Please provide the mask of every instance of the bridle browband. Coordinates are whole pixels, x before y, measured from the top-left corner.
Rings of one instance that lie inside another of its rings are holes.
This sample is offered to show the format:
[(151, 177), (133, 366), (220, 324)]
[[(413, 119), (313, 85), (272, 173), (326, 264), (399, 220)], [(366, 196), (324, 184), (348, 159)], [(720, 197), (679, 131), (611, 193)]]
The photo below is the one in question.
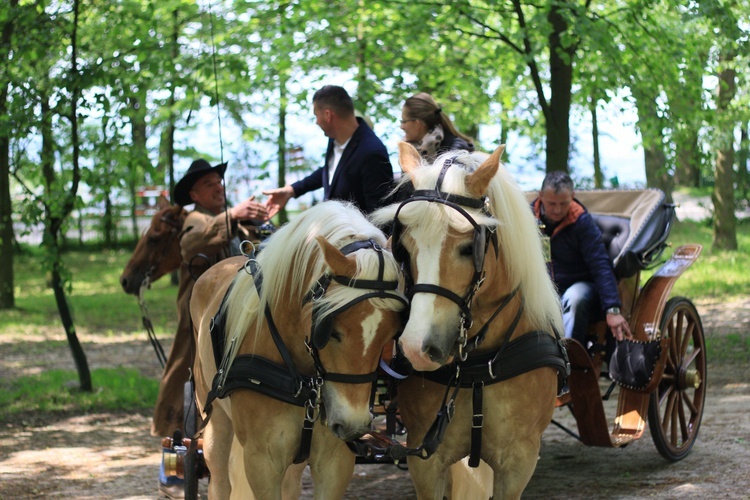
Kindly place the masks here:
[[(476, 336), (470, 344), (467, 333), (473, 326), (471, 307), (475, 295), (485, 280), (484, 262), (491, 242), (497, 256), (499, 254), (498, 241), (495, 226), (481, 225), (464, 208), (481, 210), (483, 215), (491, 217), (488, 197), (473, 198), (441, 191), (444, 178), (451, 165), (462, 165), (455, 161), (457, 156), (445, 160), (433, 190), (415, 190), (409, 198), (401, 203), (395, 213), (392, 233), (394, 256), (403, 265), (407, 280), (406, 295), (410, 300), (417, 293), (430, 293), (444, 297), (457, 304), (461, 312), (458, 337), (456, 343), (461, 361), (465, 360), (469, 352), (481, 344), (490, 322), (483, 327), (481, 337)], [(402, 227), (398, 217), (401, 210), (407, 204), (420, 201), (441, 204), (451, 208), (463, 216), (474, 227), (473, 256), (474, 272), (466, 292), (461, 296), (446, 288), (438, 285), (423, 283), (416, 283), (412, 281), (408, 254), (400, 241)], [(501, 300), (501, 306), (492, 317), (491, 322), (517, 293), (517, 289)]]

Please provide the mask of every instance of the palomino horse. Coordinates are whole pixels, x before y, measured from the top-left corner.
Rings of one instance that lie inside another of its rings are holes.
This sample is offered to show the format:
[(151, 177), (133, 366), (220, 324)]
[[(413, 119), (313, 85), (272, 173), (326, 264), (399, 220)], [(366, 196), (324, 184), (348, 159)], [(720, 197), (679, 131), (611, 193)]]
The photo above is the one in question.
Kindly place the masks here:
[[(277, 231), (263, 246), (256, 260), (235, 257), (218, 263), (201, 276), (194, 287), (190, 308), (197, 339), (197, 354), (194, 367), (196, 400), (207, 421), (203, 444), (204, 456), (211, 475), (208, 494), (213, 498), (237, 497), (236, 464), (240, 464), (256, 498), (280, 498), (283, 477), (292, 464), (309, 460), (317, 498), (341, 498), (352, 475), (355, 457), (345, 443), (370, 431), (369, 399), (381, 351), (400, 329), (406, 302), (399, 289), (400, 269), (390, 252), (383, 249), (387, 239), (353, 205), (329, 200), (311, 208)], [(319, 414), (321, 422), (313, 426)]]
[(143, 283), (154, 282), (166, 274), (178, 269), (181, 262), (179, 239), (178, 235), (188, 213), (180, 206), (176, 205), (172, 206), (165, 198), (160, 197), (157, 204), (158, 210), (153, 216), (149, 227), (138, 242), (132, 256), (126, 265), (120, 278), (120, 282), (125, 292), (129, 294), (138, 295)]
[(416, 190), (403, 204), (389, 206), (373, 214), (373, 220), (381, 224), (393, 221), (392, 247), (397, 260), (402, 261), (407, 275), (407, 295), (412, 299), (409, 319), (398, 343), (416, 371), (398, 386), (399, 410), (408, 431), (408, 464), (419, 498), (443, 498), (448, 484), (448, 468), (468, 455), (470, 466), (477, 467), (482, 459), (491, 469), (493, 499), (519, 498), (535, 469), (543, 431), (551, 421), (559, 383), (558, 372), (565, 372), (568, 362), (556, 332), (563, 331), (560, 302), (546, 269), (537, 224), (521, 190), (499, 163), (504, 147), (499, 148), (490, 156), (482, 153), (450, 152), (426, 166), (412, 145), (399, 144), (400, 164)]

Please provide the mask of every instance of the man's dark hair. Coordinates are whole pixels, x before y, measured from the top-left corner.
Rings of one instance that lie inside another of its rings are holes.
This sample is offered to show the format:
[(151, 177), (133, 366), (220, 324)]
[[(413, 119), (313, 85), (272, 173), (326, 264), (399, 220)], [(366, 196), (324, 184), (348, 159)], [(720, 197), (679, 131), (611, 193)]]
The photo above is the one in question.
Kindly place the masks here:
[(350, 116), (354, 114), (354, 106), (351, 98), (343, 87), (332, 85), (326, 85), (317, 91), (313, 97), (313, 104), (316, 104), (320, 107), (332, 109), (338, 115), (344, 117)]
[(555, 193), (566, 191), (574, 192), (574, 185), (572, 180), (568, 174), (562, 171), (552, 171), (546, 175), (541, 186), (541, 190), (550, 189)]

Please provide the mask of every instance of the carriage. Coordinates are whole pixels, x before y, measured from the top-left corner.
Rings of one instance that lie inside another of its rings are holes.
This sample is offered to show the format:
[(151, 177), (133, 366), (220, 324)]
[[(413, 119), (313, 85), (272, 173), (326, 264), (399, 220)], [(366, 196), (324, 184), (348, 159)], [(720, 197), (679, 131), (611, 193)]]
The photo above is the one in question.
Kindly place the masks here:
[[(658, 452), (671, 461), (679, 460), (688, 454), (696, 440), (704, 406), (706, 377), (706, 352), (701, 321), (692, 303), (684, 297), (669, 297), (676, 279), (700, 256), (700, 245), (684, 245), (641, 286), (641, 272), (658, 265), (674, 219), (674, 205), (664, 204), (664, 195), (656, 189), (633, 191), (577, 191), (576, 196), (592, 213), (601, 230), (617, 275), (624, 316), (629, 319), (635, 340), (658, 347), (655, 363), (649, 369), (647, 385), (620, 387), (616, 418), (611, 432), (602, 400), (608, 398), (613, 386), (602, 395), (600, 379), (607, 374), (607, 358), (612, 355), (612, 345), (608, 345), (605, 323), (592, 324), (591, 341), (586, 347), (573, 340), (563, 340), (569, 362), (568, 390), (558, 393), (553, 406), (566, 406), (571, 409), (578, 425), (578, 433), (566, 430), (588, 446), (620, 447), (643, 436), (647, 420)], [(371, 433), (350, 444), (359, 463), (400, 462), (419, 453), (425, 456), (426, 443), (425, 424), (417, 434), (423, 445), (416, 448), (406, 442), (413, 430), (410, 425), (403, 426), (400, 396), (408, 386), (398, 379), (404, 374), (402, 360), (397, 356), (385, 356), (371, 394), (370, 406), (376, 417)], [(450, 209), (469, 219), (468, 235), (470, 242), (468, 268), (481, 269), (485, 259), (477, 257), (477, 247), (489, 252), (494, 229), (468, 209), (461, 208), (471, 197), (455, 195)], [(176, 437), (164, 443), (184, 455), (184, 471), (187, 498), (195, 494), (199, 478), (207, 475), (200, 448)], [(477, 428), (469, 410), (449, 426), (449, 434), (461, 426)], [(471, 397), (456, 387), (456, 408), (471, 408)], [(195, 414), (193, 392), (186, 391), (186, 414)], [(438, 196), (426, 201), (446, 203), (437, 185)], [(541, 430), (553, 421), (551, 411), (539, 414), (548, 418)], [(440, 444), (447, 422), (441, 422), (440, 439), (430, 444)], [(195, 420), (189, 417), (186, 432), (191, 435)], [(382, 219), (395, 218), (392, 210), (381, 215)], [(391, 344), (383, 351), (391, 355), (395, 350)], [(422, 285), (423, 290), (433, 293), (435, 288)], [(495, 254), (502, 253), (495, 242)]]

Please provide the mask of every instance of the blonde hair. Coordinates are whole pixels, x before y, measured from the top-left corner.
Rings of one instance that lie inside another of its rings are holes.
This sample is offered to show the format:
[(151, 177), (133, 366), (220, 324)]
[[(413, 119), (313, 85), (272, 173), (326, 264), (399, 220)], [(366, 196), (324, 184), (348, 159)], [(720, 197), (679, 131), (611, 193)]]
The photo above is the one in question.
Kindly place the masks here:
[(472, 145), (475, 141), (470, 137), (459, 132), (448, 116), (442, 109), (431, 95), (425, 92), (421, 92), (410, 97), (406, 100), (403, 106), (406, 111), (406, 116), (410, 119), (420, 120), (425, 123), (429, 131), (432, 131), (437, 125), (441, 125), (444, 130), (455, 136), (463, 139)]

